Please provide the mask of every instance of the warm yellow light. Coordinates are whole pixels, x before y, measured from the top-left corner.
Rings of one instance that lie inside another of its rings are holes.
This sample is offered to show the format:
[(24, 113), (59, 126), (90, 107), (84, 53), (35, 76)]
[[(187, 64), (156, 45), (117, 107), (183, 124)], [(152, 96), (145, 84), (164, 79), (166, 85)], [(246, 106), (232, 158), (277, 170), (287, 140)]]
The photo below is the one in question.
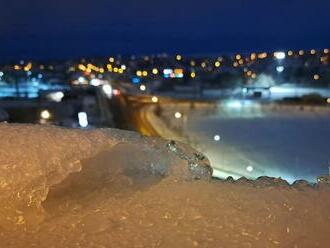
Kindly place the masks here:
[(121, 68), (119, 68), (118, 71), (119, 74), (122, 74), (124, 70)]
[(42, 112), (41, 110), (40, 117), (43, 119), (49, 119), (51, 116), (50, 112), (47, 110), (43, 110)]
[(313, 76), (314, 80), (319, 80), (320, 78), (321, 77), (317, 74), (316, 74)]
[(244, 64), (244, 60), (242, 59), (240, 59), (239, 62), (240, 65), (243, 65)]
[(190, 65), (193, 66), (197, 65), (196, 64), (196, 62), (192, 60), (191, 62), (190, 60)]
[(234, 67), (237, 67), (238, 65), (239, 64), (235, 61), (233, 64)]
[(240, 60), (241, 59), (241, 55), (239, 54), (237, 54), (235, 58), (237, 59), (235, 60)]
[(136, 74), (139, 78), (140, 77), (142, 76), (142, 71), (137, 71)]
[(257, 73), (252, 73), (251, 77), (254, 79), (255, 79), (257, 75), (255, 74)]
[(310, 52), (312, 56), (313, 55), (316, 54), (316, 50), (314, 49), (313, 48)]
[(79, 69), (83, 71), (87, 70), (86, 69), (86, 68), (83, 64), (79, 64), (78, 66), (78, 70)]
[(114, 62), (114, 58), (112, 57), (110, 57), (109, 60), (109, 62), (113, 63)]
[(16, 70), (20, 70), (20, 66), (19, 65), (15, 65), (14, 68)]
[(156, 75), (158, 74), (158, 69), (157, 68), (153, 68), (152, 72), (155, 76)]
[(324, 49), (324, 53), (327, 54), (329, 53), (329, 49), (325, 48), (327, 49)]
[(247, 76), (251, 76), (252, 75), (252, 71), (248, 71), (247, 74)]
[(259, 60), (260, 59), (264, 59), (268, 56), (266, 52), (264, 52), (259, 54), (258, 55)]
[(304, 55), (304, 50), (300, 50), (299, 53), (300, 56)]
[(220, 67), (221, 65), (222, 64), (218, 61), (215, 62), (215, 67)]
[(330, 98), (327, 98), (327, 103), (330, 104)]
[(196, 77), (196, 73), (195, 72), (191, 72), (190, 76), (192, 77), (190, 78), (195, 78)]
[(113, 70), (113, 72), (117, 73), (118, 72), (118, 68), (116, 67), (114, 67)]
[(288, 56), (292, 56), (293, 55), (293, 51), (289, 50), (288, 52)]
[(148, 76), (148, 72), (147, 71), (143, 71), (142, 74), (144, 77)]
[(205, 68), (206, 67), (206, 63), (204, 62), (202, 62), (201, 65), (202, 68)]
[(176, 54), (176, 60), (179, 61), (182, 59), (182, 56), (178, 54), (177, 56)]
[(151, 100), (152, 100), (153, 103), (157, 103), (159, 101), (158, 97), (154, 96), (153, 96)]
[(252, 60), (255, 60), (257, 58), (257, 54), (256, 53), (252, 53), (250, 56), (251, 61)]

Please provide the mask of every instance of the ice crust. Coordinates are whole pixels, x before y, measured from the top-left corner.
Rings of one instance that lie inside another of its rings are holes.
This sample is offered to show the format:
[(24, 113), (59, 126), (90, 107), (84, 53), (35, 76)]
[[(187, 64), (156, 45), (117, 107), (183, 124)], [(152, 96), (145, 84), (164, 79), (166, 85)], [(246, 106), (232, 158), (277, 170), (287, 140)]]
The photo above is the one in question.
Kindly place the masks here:
[[(101, 129), (92, 131), (72, 130), (49, 126), (43, 126), (11, 124), (1, 124), (0, 127), (0, 205), (3, 210), (23, 212), (15, 208), (20, 208), (24, 209), (26, 207), (39, 208), (41, 204), (46, 198), (50, 187), (61, 183), (69, 174), (81, 171), (82, 167), (81, 161), (92, 157), (103, 151), (109, 151), (119, 145), (123, 151), (120, 156), (126, 156), (132, 160), (126, 163), (126, 169), (137, 172), (146, 171), (152, 175), (157, 175), (166, 176), (170, 174), (184, 175), (188, 176), (188, 170), (178, 167), (172, 168), (171, 165), (185, 159), (189, 164), (188, 158), (193, 151), (186, 146), (182, 153), (187, 152), (187, 158), (181, 158), (170, 151), (166, 146), (166, 141), (143, 137), (137, 133), (112, 129)], [(113, 154), (114, 158), (109, 158), (109, 170), (115, 166), (117, 154)], [(121, 149), (116, 149), (118, 153)]]
[(231, 178), (224, 180), (210, 180), (211, 172), (207, 158), (198, 152), (181, 143), (154, 138), (147, 138), (135, 133), (111, 129), (101, 129), (92, 131), (72, 130), (45, 126), (1, 124), (0, 129), (0, 201), (0, 247), (255, 247), (328, 247), (330, 222), (330, 189), (326, 176), (317, 184), (311, 185), (304, 181), (298, 181), (292, 185), (281, 179), (262, 177), (254, 181), (243, 178), (236, 181)]

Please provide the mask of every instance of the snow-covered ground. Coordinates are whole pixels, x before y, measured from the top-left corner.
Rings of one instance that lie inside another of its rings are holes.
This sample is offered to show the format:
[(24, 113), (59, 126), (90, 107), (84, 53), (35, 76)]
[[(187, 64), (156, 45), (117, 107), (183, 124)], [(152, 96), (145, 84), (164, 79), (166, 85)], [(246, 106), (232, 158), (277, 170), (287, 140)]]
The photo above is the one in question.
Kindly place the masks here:
[[(215, 176), (224, 178), (231, 176), (237, 179), (242, 176), (250, 178), (255, 178), (262, 176), (280, 177), (290, 182), (300, 179), (316, 182), (318, 176), (329, 173), (330, 159), (330, 107), (281, 105), (262, 103), (245, 100), (227, 100), (219, 103), (216, 107), (210, 103), (209, 107), (196, 105), (192, 108), (185, 104), (174, 104), (163, 107), (163, 119), (170, 129), (176, 129), (191, 145), (205, 153), (211, 161), (211, 165), (215, 168)], [(182, 113), (182, 118), (176, 119), (174, 115), (176, 111)]]
[(0, 247), (197, 247), (328, 247), (330, 222), (330, 186), (326, 183), (320, 183), (312, 187), (302, 182), (289, 186), (285, 181), (268, 178), (262, 178), (256, 181), (239, 180), (235, 182), (210, 179), (208, 161), (202, 155), (185, 145), (154, 138), (145, 138), (136, 133), (110, 129), (102, 129), (91, 131), (73, 130), (43, 126), (0, 124)]

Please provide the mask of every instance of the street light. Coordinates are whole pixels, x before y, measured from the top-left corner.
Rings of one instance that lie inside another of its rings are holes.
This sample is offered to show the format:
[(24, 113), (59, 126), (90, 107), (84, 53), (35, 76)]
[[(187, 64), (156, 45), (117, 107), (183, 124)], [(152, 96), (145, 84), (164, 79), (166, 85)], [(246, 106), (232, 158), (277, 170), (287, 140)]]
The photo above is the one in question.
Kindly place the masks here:
[(146, 91), (146, 86), (142, 84), (141, 84), (139, 88), (140, 88), (141, 91)]
[(159, 101), (158, 97), (154, 96), (153, 96), (151, 100), (152, 100), (153, 103), (157, 103)]
[(178, 119), (182, 118), (182, 113), (178, 112), (175, 112), (174, 116), (177, 120)]
[(45, 120), (49, 119), (51, 116), (50, 112), (47, 110), (42, 110), (40, 114), (40, 117)]
[(274, 52), (274, 57), (279, 60), (285, 59), (286, 56), (285, 52)]

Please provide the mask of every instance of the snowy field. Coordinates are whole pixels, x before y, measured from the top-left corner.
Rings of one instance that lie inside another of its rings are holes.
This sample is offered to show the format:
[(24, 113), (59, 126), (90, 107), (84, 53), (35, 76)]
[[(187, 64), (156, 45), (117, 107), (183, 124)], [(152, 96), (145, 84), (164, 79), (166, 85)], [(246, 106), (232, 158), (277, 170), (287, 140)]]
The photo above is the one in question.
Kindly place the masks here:
[(216, 112), (206, 116), (199, 113), (189, 113), (184, 132), (194, 144), (206, 154), (210, 160), (213, 167), (220, 170), (216, 172), (217, 176), (223, 177), (232, 176), (236, 178), (243, 176), (250, 178), (255, 178), (263, 175), (282, 178), (292, 183), (294, 180), (305, 179), (314, 183), (319, 175), (329, 174), (330, 158), (330, 108), (322, 107), (309, 107), (268, 105), (264, 106), (253, 102), (227, 101), (219, 104)]

